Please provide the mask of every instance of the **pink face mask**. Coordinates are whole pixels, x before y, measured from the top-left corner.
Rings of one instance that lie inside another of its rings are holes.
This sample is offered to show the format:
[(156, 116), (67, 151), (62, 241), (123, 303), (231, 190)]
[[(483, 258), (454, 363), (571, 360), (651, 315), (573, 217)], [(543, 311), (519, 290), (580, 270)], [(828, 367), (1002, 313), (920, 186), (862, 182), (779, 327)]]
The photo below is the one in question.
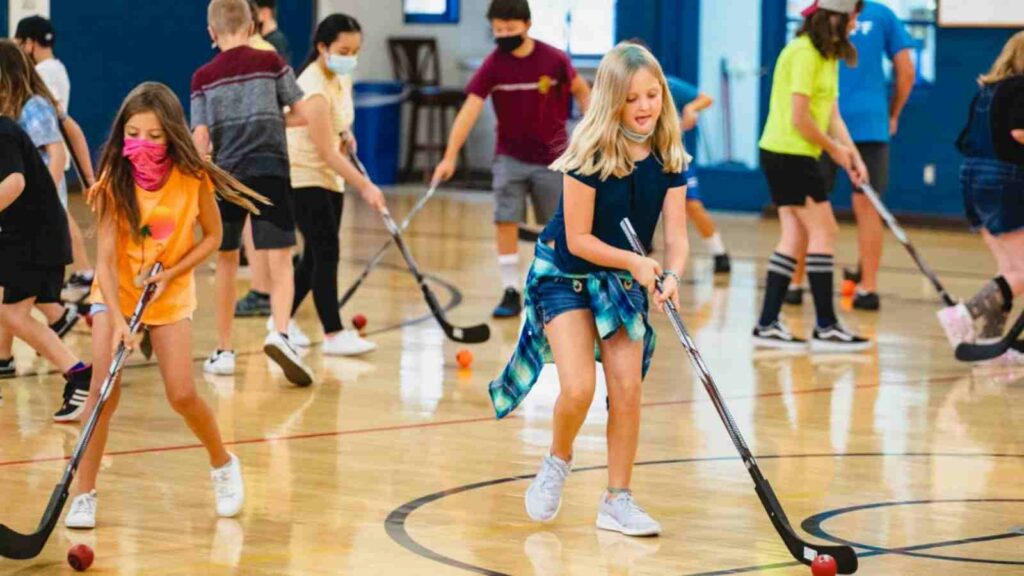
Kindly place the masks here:
[(151, 191), (157, 190), (164, 181), (172, 165), (172, 160), (168, 154), (168, 145), (155, 143), (144, 139), (129, 137), (124, 137), (123, 156), (131, 162), (135, 181), (143, 189)]

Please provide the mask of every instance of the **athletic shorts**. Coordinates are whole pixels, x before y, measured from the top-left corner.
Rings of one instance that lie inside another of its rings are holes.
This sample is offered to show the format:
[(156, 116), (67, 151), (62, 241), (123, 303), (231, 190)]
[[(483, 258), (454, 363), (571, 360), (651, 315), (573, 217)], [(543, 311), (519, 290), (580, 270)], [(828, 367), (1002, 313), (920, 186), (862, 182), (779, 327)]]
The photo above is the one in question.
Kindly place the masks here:
[(3, 289), (3, 304), (15, 304), (34, 297), (37, 304), (59, 303), (64, 280), (64, 266), (38, 268), (30, 266), (20, 266), (16, 269), (0, 270), (0, 285)]
[(557, 210), (563, 187), (563, 174), (550, 170), (546, 165), (524, 163), (508, 156), (498, 155), (493, 163), (493, 187), (495, 195), (495, 204), (494, 221), (498, 223), (516, 223), (525, 222), (527, 196), (532, 201), (536, 222), (542, 226), (546, 225)]
[[(537, 299), (536, 305), (539, 310), (542, 321), (546, 325), (559, 315), (575, 310), (590, 310), (590, 298), (585, 280), (563, 277), (547, 277), (539, 280), (535, 288)], [(642, 310), (646, 320), (648, 305), (646, 293), (636, 281), (619, 279), (630, 300), (638, 310)]]
[(687, 189), (687, 201), (693, 201), (702, 202), (702, 197), (700, 193), (699, 182), (696, 169), (691, 162), (685, 174)]
[(767, 179), (773, 203), (778, 207), (791, 206), (804, 206), (808, 197), (816, 203), (827, 202), (829, 194), (824, 175), (817, 158), (808, 156), (781, 154), (761, 149), (760, 154), (761, 167)]
[[(882, 142), (868, 142), (864, 143), (857, 143), (857, 147), (868, 170), (871, 184), (879, 194), (883, 194), (888, 189), (890, 182), (890, 163), (889, 144)], [(825, 179), (828, 194), (830, 195), (834, 188), (836, 176), (840, 171), (839, 166), (826, 154), (822, 154), (821, 164)], [(862, 193), (859, 188), (854, 188), (853, 193)]]
[(967, 158), (961, 167), (960, 178), (967, 218), (975, 229), (984, 229), (996, 236), (1003, 234), (1024, 230), (1024, 168), (994, 159)]
[(296, 236), (290, 184), (287, 178), (271, 177), (259, 177), (241, 181), (258, 193), (268, 198), (272, 205), (265, 205), (255, 202), (260, 214), (251, 214), (239, 205), (217, 198), (223, 226), (223, 236), (220, 251), (225, 252), (241, 249), (242, 233), (246, 217), (251, 217), (254, 245), (257, 250), (290, 248), (296, 244)]

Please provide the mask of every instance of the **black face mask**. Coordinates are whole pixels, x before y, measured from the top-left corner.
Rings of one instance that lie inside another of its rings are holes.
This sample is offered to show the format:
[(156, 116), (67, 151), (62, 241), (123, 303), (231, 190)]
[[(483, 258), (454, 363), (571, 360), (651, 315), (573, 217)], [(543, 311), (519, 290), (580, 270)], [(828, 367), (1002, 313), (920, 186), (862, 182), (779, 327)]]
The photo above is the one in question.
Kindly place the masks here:
[(495, 40), (498, 49), (506, 53), (510, 53), (522, 46), (526, 39), (521, 35), (517, 35), (513, 36), (496, 37)]

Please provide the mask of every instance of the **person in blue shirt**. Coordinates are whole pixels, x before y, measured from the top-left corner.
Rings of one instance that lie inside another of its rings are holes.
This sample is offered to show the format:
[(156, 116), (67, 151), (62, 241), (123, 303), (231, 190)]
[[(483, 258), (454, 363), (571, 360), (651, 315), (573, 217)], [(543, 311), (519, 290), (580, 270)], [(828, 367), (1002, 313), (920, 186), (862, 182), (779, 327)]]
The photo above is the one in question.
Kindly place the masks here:
[[(608, 484), (598, 506), (597, 528), (636, 537), (660, 534), (661, 526), (634, 502), (630, 487), (639, 434), (642, 380), (650, 364), (655, 338), (648, 319), (648, 295), (661, 307), (668, 301), (677, 302), (679, 279), (683, 272), (689, 247), (686, 230), (686, 169), (689, 159), (682, 142), (678, 117), (659, 62), (646, 48), (625, 42), (606, 53), (597, 71), (591, 104), (564, 154), (550, 166), (563, 174), (563, 192), (558, 208), (539, 239), (526, 285), (526, 319), (513, 358), (489, 388), (497, 416), (502, 418), (515, 409), (535, 383), (544, 362), (553, 358), (558, 370), (561, 391), (554, 409), (552, 444), (525, 496), (526, 513), (535, 521), (551, 521), (560, 509), (562, 490), (572, 468), (574, 442), (592, 402), (596, 384), (595, 348), (602, 361), (608, 389)], [(650, 247), (659, 218), (664, 217), (665, 263), (634, 253), (619, 223), (628, 216), (643, 244)], [(653, 293), (660, 276), (662, 292)]]
[[(726, 248), (714, 221), (705, 208), (700, 193), (696, 167), (691, 164), (686, 172), (687, 184), (687, 216), (694, 224), (713, 256), (714, 274), (728, 274), (731, 269), (731, 262)], [(675, 76), (666, 75), (668, 86), (680, 115), (680, 127), (683, 134), (697, 127), (701, 111), (713, 104), (711, 97), (699, 91), (697, 87)]]
[[(871, 175), (873, 187), (881, 194), (889, 187), (889, 141), (898, 131), (900, 117), (916, 81), (916, 72), (911, 53), (914, 43), (901, 20), (890, 8), (880, 2), (865, 1), (851, 40), (860, 56), (856, 68), (841, 64), (839, 107), (842, 115)], [(880, 306), (877, 290), (877, 275), (882, 255), (884, 224), (868, 198), (856, 189), (851, 200), (858, 228), (859, 262), (857, 271), (846, 270), (846, 277), (859, 283), (853, 302), (854, 309), (878, 310)], [(798, 305), (802, 300), (803, 258), (787, 294), (787, 302)], [(822, 162), (830, 192), (839, 169), (827, 155), (823, 155)], [(894, 88), (890, 86), (883, 67), (886, 57), (893, 63)]]

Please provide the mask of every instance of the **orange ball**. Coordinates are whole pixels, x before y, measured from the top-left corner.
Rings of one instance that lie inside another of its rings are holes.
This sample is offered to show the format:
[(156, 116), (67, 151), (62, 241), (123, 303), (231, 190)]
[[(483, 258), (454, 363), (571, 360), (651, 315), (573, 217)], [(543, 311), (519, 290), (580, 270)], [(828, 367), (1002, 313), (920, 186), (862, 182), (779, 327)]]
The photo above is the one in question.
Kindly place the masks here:
[(456, 355), (456, 360), (458, 364), (461, 368), (469, 368), (472, 364), (474, 360), (474, 356), (470, 350), (463, 348), (458, 351)]
[(852, 280), (844, 280), (841, 285), (841, 295), (844, 297), (852, 297), (855, 293), (857, 284)]

